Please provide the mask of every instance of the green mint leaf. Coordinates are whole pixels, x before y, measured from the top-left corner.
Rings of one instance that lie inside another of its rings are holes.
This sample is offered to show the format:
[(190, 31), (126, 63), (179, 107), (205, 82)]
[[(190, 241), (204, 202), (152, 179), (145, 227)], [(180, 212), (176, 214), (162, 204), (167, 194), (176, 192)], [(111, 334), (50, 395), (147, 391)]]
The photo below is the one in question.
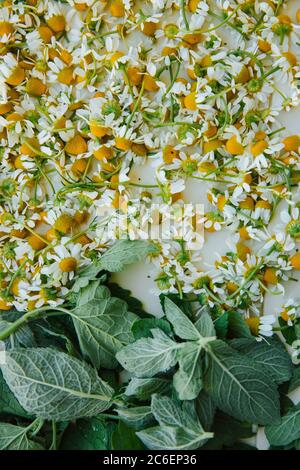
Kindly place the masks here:
[(173, 378), (173, 384), (180, 400), (192, 400), (197, 397), (202, 387), (202, 374), (200, 357), (201, 347), (199, 344), (191, 342), (187, 342), (181, 349), (178, 354), (179, 370), (175, 374)]
[(151, 401), (151, 409), (154, 416), (160, 425), (177, 426), (191, 430), (196, 433), (204, 431), (196, 410), (196, 403), (193, 401), (185, 401), (181, 402), (178, 400), (165, 396), (154, 394)]
[(119, 299), (110, 297), (98, 298), (88, 301), (85, 305), (80, 305), (70, 312), (78, 338), (83, 355), (88, 358), (97, 369), (101, 367), (112, 369), (116, 367), (118, 363), (115, 357), (115, 355), (123, 346), (134, 340), (131, 330), (133, 324), (137, 319), (136, 315), (127, 311), (127, 304), (123, 301)]
[(209, 337), (216, 336), (216, 331), (211, 317), (209, 313), (204, 311), (200, 316), (198, 320), (195, 322), (195, 326), (201, 335), (201, 336), (205, 337)]
[(278, 424), (276, 423), (265, 428), (266, 436), (270, 444), (276, 446), (283, 446), (291, 443), (291, 442), (300, 438), (300, 404), (297, 404), (290, 409), (287, 414), (283, 416)]
[(181, 403), (165, 396), (155, 395), (152, 397), (151, 408), (152, 412), (159, 425), (136, 433), (142, 441), (149, 449), (162, 450), (190, 450), (198, 448), (206, 442), (208, 438), (212, 437), (212, 434), (204, 432), (196, 414), (193, 402), (187, 402)]
[(139, 262), (147, 256), (151, 252), (155, 251), (155, 246), (147, 241), (139, 240), (119, 240), (100, 257), (99, 264), (102, 269), (111, 272), (119, 272), (123, 270), (127, 265)]
[(22, 417), (28, 417), (28, 413), (22, 408), (18, 401), (10, 390), (5, 381), (1, 372), (0, 373), (0, 414), (11, 414), (16, 415)]
[(111, 297), (110, 292), (108, 288), (102, 285), (100, 280), (93, 280), (95, 281), (90, 281), (88, 285), (81, 289), (80, 290), (77, 299), (77, 303), (76, 301), (77, 306), (83, 305), (90, 301), (90, 300), (99, 299), (105, 299)]
[(133, 323), (132, 330), (133, 335), (136, 340), (140, 339), (144, 337), (147, 337), (151, 336), (151, 329), (158, 328), (165, 332), (168, 335), (172, 333), (171, 327), (168, 321), (161, 319), (153, 317), (154, 318), (145, 318), (138, 320)]
[(123, 408), (117, 409), (118, 415), (122, 421), (130, 427), (136, 429), (141, 429), (148, 426), (153, 423), (154, 420), (150, 406), (141, 406), (139, 407), (127, 408)]
[(6, 353), (6, 363), (1, 366), (2, 373), (7, 384), (23, 408), (29, 413), (45, 419), (60, 421), (92, 416), (96, 415), (110, 407), (113, 393), (113, 389), (98, 377), (96, 371), (87, 364), (62, 352), (48, 348), (32, 348), (28, 349), (15, 349)]
[(190, 412), (186, 412), (183, 408), (181, 403), (177, 400), (172, 399), (166, 396), (155, 394), (152, 397), (151, 406), (152, 412), (155, 418), (158, 422), (161, 425), (185, 427), (190, 428), (195, 426), (197, 431), (202, 429), (200, 422), (191, 423), (191, 416)]
[(172, 325), (175, 333), (179, 338), (189, 340), (198, 340), (202, 337), (199, 332), (195, 326), (188, 318), (173, 301), (166, 297), (164, 302), (165, 310), (165, 314), (167, 318)]
[(197, 398), (195, 403), (196, 407), (196, 411), (200, 421), (203, 426), (203, 428), (207, 431), (211, 430), (216, 410), (216, 406), (214, 402), (210, 396), (209, 396), (205, 390), (201, 390), (201, 391)]
[(18, 426), (7, 423), (0, 423), (0, 450), (43, 450), (42, 446), (28, 437), (28, 428)]
[(133, 343), (126, 346), (117, 353), (116, 357), (119, 362), (124, 368), (138, 377), (151, 377), (160, 372), (165, 372), (177, 363), (177, 351), (179, 346), (162, 331), (158, 329), (153, 329), (152, 332), (153, 338), (143, 338)]
[(210, 360), (205, 377), (205, 389), (211, 396), (219, 408), (230, 415), (240, 420), (258, 424), (270, 424), (276, 421), (279, 417), (279, 397), (277, 389), (272, 379), (266, 374), (264, 369), (260, 369), (258, 364), (250, 359), (238, 353), (219, 339), (210, 343), (207, 349)]
[(75, 281), (72, 289), (74, 293), (77, 292), (88, 285), (90, 280), (95, 280), (99, 273), (103, 270), (110, 272), (121, 272), (127, 265), (135, 263), (142, 260), (149, 254), (156, 251), (156, 247), (147, 241), (139, 240), (119, 240), (110, 248), (96, 261), (84, 268), (79, 272), (79, 276)]
[(228, 332), (229, 320), (229, 316), (228, 312), (224, 312), (215, 320), (214, 325), (216, 332), (217, 337), (220, 339), (225, 339), (227, 336)]
[(95, 261), (91, 264), (85, 267), (79, 271), (79, 276), (75, 281), (72, 288), (72, 292), (77, 293), (82, 289), (89, 286), (90, 281), (97, 280), (97, 276), (103, 268), (102, 268), (100, 263), (98, 259), (97, 261)]
[(206, 442), (208, 438), (213, 437), (210, 433), (203, 432), (197, 433), (177, 427), (165, 426), (158, 426), (150, 428), (137, 432), (137, 435), (145, 445), (148, 448), (152, 450), (194, 450), (198, 448)]
[(137, 378), (133, 377), (125, 389), (125, 395), (130, 397), (134, 397), (140, 400), (145, 401), (151, 398), (154, 393), (159, 393), (163, 394), (164, 393), (168, 394), (171, 388), (171, 384), (169, 380), (158, 378), (147, 378), (145, 379), (141, 378)]
[(293, 369), (292, 363), (289, 355), (285, 347), (281, 341), (273, 338), (268, 338), (267, 341), (258, 342), (254, 339), (241, 338), (230, 341), (230, 345), (244, 355), (250, 358), (257, 363), (266, 368), (268, 372), (272, 377), (275, 382), (279, 384), (287, 381), (291, 378)]

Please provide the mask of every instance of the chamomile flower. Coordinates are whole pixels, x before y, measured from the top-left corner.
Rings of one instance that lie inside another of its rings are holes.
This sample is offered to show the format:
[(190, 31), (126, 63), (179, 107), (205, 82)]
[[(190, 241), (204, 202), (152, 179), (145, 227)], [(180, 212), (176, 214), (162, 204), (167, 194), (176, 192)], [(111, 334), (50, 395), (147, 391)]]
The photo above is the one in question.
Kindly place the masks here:
[(47, 255), (47, 259), (51, 264), (43, 266), (40, 273), (52, 278), (55, 286), (59, 281), (64, 285), (70, 280), (74, 278), (76, 270), (87, 262), (82, 260), (80, 256), (81, 248), (81, 244), (62, 244), (67, 240), (62, 239), (60, 245), (58, 245), (54, 248), (54, 252)]

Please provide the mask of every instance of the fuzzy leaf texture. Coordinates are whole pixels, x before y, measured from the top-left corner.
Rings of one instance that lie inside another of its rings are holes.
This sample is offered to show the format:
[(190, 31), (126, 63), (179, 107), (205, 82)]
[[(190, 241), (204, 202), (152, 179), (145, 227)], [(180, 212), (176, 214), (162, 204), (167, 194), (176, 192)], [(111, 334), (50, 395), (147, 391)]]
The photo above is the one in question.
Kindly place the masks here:
[(0, 414), (4, 413), (5, 414), (11, 414), (23, 417), (28, 417), (28, 413), (22, 408), (18, 401), (13, 394), (6, 383), (1, 372), (0, 373)]
[(154, 393), (169, 394), (171, 390), (171, 382), (168, 380), (160, 378), (139, 378), (133, 377), (127, 386), (125, 390), (125, 395), (129, 397), (133, 397), (137, 399), (142, 401), (149, 400)]
[(173, 378), (173, 384), (178, 394), (179, 400), (191, 400), (197, 398), (198, 395), (202, 387), (202, 375), (200, 355), (201, 349), (197, 343), (193, 342), (187, 342), (180, 350), (178, 354), (179, 370), (175, 374)]
[(264, 341), (259, 343), (253, 339), (243, 338), (231, 340), (230, 345), (249, 358), (256, 362), (261, 366), (265, 367), (275, 382), (279, 384), (289, 380), (291, 378), (293, 370), (292, 363), (289, 355), (286, 350), (285, 346), (277, 339), (268, 338), (267, 342)]
[(0, 423), (0, 450), (43, 450), (43, 447), (29, 438), (27, 432), (27, 428), (25, 428), (7, 423)]
[(168, 298), (165, 298), (165, 304), (164, 302), (166, 316), (172, 325), (175, 333), (179, 338), (187, 340), (198, 340), (201, 336), (199, 332), (195, 326), (173, 301)]
[(58, 421), (75, 419), (81, 417), (88, 417), (96, 415), (110, 407), (113, 389), (98, 377), (96, 371), (87, 364), (64, 353), (48, 348), (33, 348), (25, 350), (17, 349), (7, 352), (6, 363), (1, 366), (2, 371), (5, 381), (23, 408), (28, 412), (41, 418)]
[(217, 340), (209, 344), (208, 352), (210, 359), (205, 378), (205, 387), (207, 391), (221, 410), (240, 420), (258, 424), (270, 424), (279, 419), (279, 395), (275, 384), (271, 378), (266, 373), (264, 369), (260, 369), (258, 364), (238, 353), (232, 349), (221, 340)]
[(127, 265), (139, 262), (147, 256), (151, 252), (155, 251), (155, 246), (147, 241), (139, 240), (119, 240), (109, 249), (101, 256), (100, 261), (101, 268), (107, 271), (112, 272), (118, 272), (122, 271), (125, 267)]
[(111, 272), (120, 272), (128, 265), (142, 260), (151, 252), (155, 251), (155, 246), (147, 241), (139, 240), (118, 240), (115, 244), (104, 253), (99, 259), (89, 266), (81, 270), (79, 278), (75, 282), (73, 288), (73, 292), (78, 292), (82, 288), (88, 285), (89, 281), (95, 279), (100, 272), (100, 271), (105, 270)]
[(152, 331), (153, 338), (143, 338), (125, 347), (116, 354), (117, 359), (124, 368), (138, 377), (151, 377), (160, 372), (165, 372), (177, 363), (177, 353), (178, 345), (159, 329), (153, 329)]
[(198, 448), (208, 440), (213, 435), (204, 431), (196, 414), (193, 402), (185, 402), (182, 404), (167, 397), (156, 395), (152, 397), (151, 407), (153, 415), (160, 425), (137, 432), (138, 436), (149, 449), (160, 450), (193, 450)]
[(150, 425), (154, 420), (150, 406), (138, 406), (140, 407), (127, 408), (123, 408), (117, 409), (118, 415), (122, 421), (130, 427), (137, 429), (141, 429)]
[(127, 311), (127, 304), (123, 301), (119, 299), (111, 297), (105, 298), (96, 298), (78, 306), (70, 313), (72, 317), (83, 355), (88, 358), (97, 369), (101, 367), (112, 369), (116, 367), (118, 363), (115, 357), (116, 353), (125, 345), (134, 340), (131, 331), (132, 326), (137, 316)]

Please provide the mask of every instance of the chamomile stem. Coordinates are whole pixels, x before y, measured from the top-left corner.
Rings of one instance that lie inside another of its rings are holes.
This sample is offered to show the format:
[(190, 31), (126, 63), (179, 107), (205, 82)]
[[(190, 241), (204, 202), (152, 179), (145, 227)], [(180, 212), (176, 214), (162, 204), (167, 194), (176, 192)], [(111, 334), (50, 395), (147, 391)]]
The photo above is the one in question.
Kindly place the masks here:
[[(229, 21), (235, 14), (240, 8), (240, 6), (238, 6), (230, 15), (221, 22), (218, 24), (206, 30), (198, 31), (196, 32), (199, 32), (203, 34), (212, 32), (220, 28), (229, 22)], [(217, 15), (211, 12), (209, 12), (211, 16), (213, 16), (217, 18), (219, 18), (219, 15)]]
[(125, 136), (134, 117), (141, 101), (143, 94), (145, 86), (144, 80), (143, 82), (140, 91), (140, 92), (136, 101), (132, 112), (126, 125), (126, 127)]
[(6, 339), (23, 325), (31, 321), (39, 318), (45, 314), (45, 312), (48, 312), (48, 315), (57, 315), (58, 313), (69, 314), (68, 310), (61, 307), (55, 307), (45, 306), (47, 307), (42, 307), (38, 309), (35, 309), (26, 313), (19, 318), (14, 322), (0, 332), (0, 342)]
[(246, 278), (244, 282), (240, 285), (240, 287), (231, 294), (228, 298), (230, 300), (237, 296), (248, 284), (255, 276), (259, 270), (260, 270), (263, 265), (262, 261), (261, 263), (258, 264)]
[(185, 0), (181, 0), (181, 11), (182, 15), (186, 30), (188, 31), (190, 30), (189, 25), (186, 14), (186, 2)]
[(144, 184), (134, 183), (130, 182), (128, 185), (128, 186), (144, 188), (159, 188), (159, 185), (151, 184)]
[(49, 450), (57, 450), (57, 426), (55, 421), (53, 419), (52, 421), (52, 442), (50, 447)]

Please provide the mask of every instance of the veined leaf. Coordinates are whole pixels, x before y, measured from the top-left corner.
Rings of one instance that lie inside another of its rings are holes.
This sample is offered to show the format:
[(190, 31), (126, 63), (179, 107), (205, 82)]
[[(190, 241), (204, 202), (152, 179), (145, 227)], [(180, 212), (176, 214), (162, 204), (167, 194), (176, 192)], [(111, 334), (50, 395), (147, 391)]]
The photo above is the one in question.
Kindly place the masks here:
[(154, 420), (150, 406), (138, 406), (140, 407), (125, 408), (121, 408), (117, 409), (118, 415), (123, 422), (129, 426), (135, 429), (140, 429), (149, 426)]
[(152, 397), (151, 408), (152, 412), (155, 418), (158, 422), (160, 426), (152, 427), (137, 433), (138, 436), (147, 447), (151, 449), (161, 450), (165, 449), (172, 450), (190, 450), (198, 448), (206, 442), (208, 438), (212, 438), (212, 434), (204, 432), (201, 424), (198, 419), (193, 402), (186, 402), (182, 404), (165, 396), (155, 395)]
[(177, 363), (177, 352), (179, 345), (172, 340), (164, 333), (158, 329), (153, 329), (152, 332), (153, 338), (143, 338), (121, 349), (116, 355), (117, 359), (124, 368), (138, 377), (151, 377), (160, 372), (165, 372)]
[(191, 340), (198, 340), (202, 337), (199, 332), (195, 326), (188, 318), (173, 301), (166, 297), (164, 303), (165, 309), (165, 313), (167, 318), (172, 325), (176, 335), (182, 339)]
[(186, 401), (182, 403), (179, 401), (162, 395), (154, 394), (151, 401), (151, 409), (154, 416), (160, 425), (175, 426), (179, 426), (197, 432), (201, 432), (203, 429), (197, 414), (194, 401)]
[(173, 333), (171, 326), (167, 320), (153, 317), (154, 318), (145, 318), (135, 321), (132, 327), (132, 332), (135, 339), (137, 340), (144, 337), (151, 337), (151, 330), (155, 328), (159, 328), (167, 334)]
[(89, 265), (81, 269), (78, 274), (78, 278), (75, 281), (72, 288), (72, 291), (76, 293), (80, 292), (81, 289), (88, 287), (89, 283), (92, 281), (97, 280), (98, 275), (103, 269), (101, 266), (99, 259), (95, 261)]
[(210, 343), (207, 350), (210, 357), (208, 368), (205, 378), (205, 386), (206, 390), (212, 397), (218, 407), (225, 412), (236, 418), (241, 420), (259, 424), (269, 424), (275, 422), (279, 417), (279, 397), (277, 389), (272, 379), (265, 373), (264, 369), (260, 369), (258, 364), (238, 353), (232, 349), (219, 339)]
[(267, 369), (269, 374), (270, 374), (276, 383), (281, 383), (287, 381), (291, 378), (293, 369), (291, 359), (282, 342), (278, 340), (270, 338), (265, 342), (258, 342), (254, 339), (242, 338), (231, 340), (230, 345), (243, 354)]
[(300, 404), (297, 404), (289, 410), (289, 412), (281, 418), (281, 420), (278, 424), (270, 425), (265, 428), (265, 432), (268, 440), (271, 445), (280, 446), (286, 445), (300, 438)]
[(173, 384), (178, 394), (179, 400), (191, 400), (197, 397), (202, 387), (202, 375), (200, 355), (201, 351), (201, 346), (195, 342), (187, 342), (180, 350), (178, 354), (179, 370), (175, 374), (173, 378)]
[(197, 414), (202, 425), (205, 430), (208, 431), (211, 429), (214, 419), (216, 408), (216, 407), (212, 399), (207, 393), (205, 390), (201, 390), (201, 391), (197, 398), (196, 403), (196, 408)]
[(0, 450), (43, 450), (42, 446), (28, 437), (28, 428), (18, 426), (7, 423), (0, 423)]
[(90, 300), (85, 305), (80, 305), (70, 312), (79, 341), (81, 350), (84, 355), (90, 359), (90, 360), (97, 369), (101, 367), (112, 369), (116, 367), (118, 363), (115, 357), (116, 353), (124, 346), (133, 340), (133, 336), (131, 330), (133, 324), (137, 317), (135, 314), (128, 312), (126, 303), (119, 299), (110, 297), (104, 297), (106, 298)]
[(97, 275), (103, 270), (111, 272), (120, 272), (128, 265), (140, 261), (148, 255), (151, 251), (155, 251), (155, 246), (147, 241), (139, 240), (129, 240), (119, 240), (110, 248), (96, 261), (81, 270), (78, 278), (75, 282), (72, 289), (75, 292), (79, 292), (80, 289), (88, 285), (90, 280), (96, 279)]
[(196, 321), (195, 326), (201, 335), (201, 336), (208, 337), (216, 336), (216, 331), (211, 317), (208, 313), (204, 311), (200, 316), (198, 320)]
[(10, 390), (5, 381), (1, 372), (0, 373), (0, 414), (4, 413), (5, 414), (11, 414), (23, 417), (28, 417), (28, 413), (22, 408), (18, 401)]
[(7, 352), (6, 363), (1, 366), (2, 372), (5, 380), (10, 389), (26, 411), (39, 417), (46, 419), (58, 421), (76, 419), (76, 418), (96, 415), (110, 407), (113, 393), (113, 389), (98, 377), (96, 371), (87, 364), (64, 353), (48, 348), (30, 348), (28, 349), (16, 349)]
[(139, 240), (119, 240), (109, 249), (102, 255), (99, 261), (101, 268), (107, 271), (112, 272), (118, 272), (122, 271), (125, 267), (127, 265), (135, 263), (145, 258), (150, 252), (155, 250), (155, 246), (147, 241)]
[(109, 289), (101, 284), (101, 280), (96, 280), (89, 282), (89, 283), (86, 287), (82, 288), (79, 293), (77, 299), (77, 306), (83, 305), (92, 300), (97, 299), (106, 299), (110, 297), (110, 293)]
[(208, 439), (212, 437), (212, 434), (204, 432), (197, 434), (179, 427), (163, 426), (156, 426), (136, 433), (146, 447), (152, 450), (193, 450), (198, 448), (205, 443)]
[(170, 392), (171, 385), (170, 381), (165, 379), (159, 378), (137, 378), (133, 377), (127, 386), (125, 392), (126, 396), (134, 397), (140, 400), (144, 401), (150, 399), (154, 393), (159, 393), (161, 394)]

